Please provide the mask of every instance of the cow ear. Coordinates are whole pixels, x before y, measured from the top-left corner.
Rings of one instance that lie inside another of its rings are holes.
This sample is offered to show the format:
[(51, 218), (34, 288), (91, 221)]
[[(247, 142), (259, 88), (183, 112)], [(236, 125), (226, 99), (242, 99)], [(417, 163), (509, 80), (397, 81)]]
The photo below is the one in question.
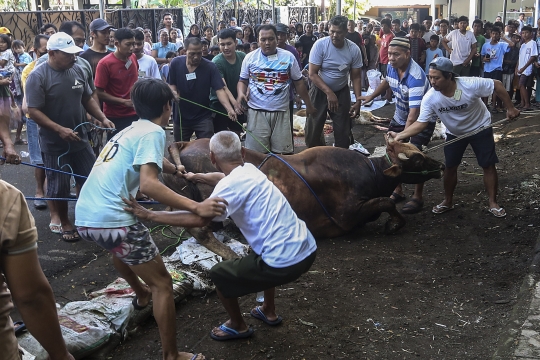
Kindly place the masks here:
[(392, 177), (396, 177), (400, 175), (401, 175), (401, 167), (398, 165), (394, 165), (389, 168), (383, 171), (384, 175)]

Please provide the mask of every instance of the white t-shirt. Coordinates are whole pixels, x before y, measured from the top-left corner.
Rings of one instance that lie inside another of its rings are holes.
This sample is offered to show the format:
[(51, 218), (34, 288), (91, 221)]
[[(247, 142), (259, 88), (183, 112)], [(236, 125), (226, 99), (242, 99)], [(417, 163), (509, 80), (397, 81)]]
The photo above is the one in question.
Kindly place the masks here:
[(221, 221), (230, 216), (240, 230), (255, 253), (261, 256), (265, 263), (272, 267), (282, 268), (294, 265), (305, 259), (316, 250), (316, 243), (305, 222), (299, 219), (282, 193), (267, 177), (252, 164), (246, 163), (242, 166), (238, 166), (228, 175), (219, 181), (210, 197), (223, 197), (228, 203), (227, 210), (222, 216), (214, 218), (214, 221)]
[(446, 39), (452, 42), (452, 51), (450, 55), (450, 59), (455, 66), (460, 65), (468, 58), (471, 52), (472, 45), (476, 44), (477, 40), (472, 31), (467, 30), (465, 34), (461, 34), (460, 30), (456, 29), (447, 34)]
[(437, 35), (434, 31), (430, 30), (426, 32), (422, 38), (425, 42), (427, 47), (429, 48), (430, 39), (432, 35)]
[[(528, 42), (521, 45), (519, 53), (519, 57), (518, 70), (524, 67), (529, 60), (531, 56), (538, 56), (538, 50), (537, 45), (534, 41), (530, 40)], [(531, 63), (525, 70), (522, 74), (528, 76), (532, 74), (533, 66)]]
[(494, 87), (494, 81), (491, 79), (487, 79), (475, 77), (458, 77), (455, 79), (457, 84), (456, 95), (453, 97), (446, 97), (440, 91), (436, 91), (432, 88), (427, 92), (422, 101), (418, 122), (429, 122), (433, 116), (438, 116), (446, 127), (449, 134), (459, 136), (491, 123), (491, 115), (480, 97), (487, 97), (493, 93)]
[(114, 228), (133, 225), (137, 222), (135, 215), (123, 210), (124, 204), (121, 197), (128, 198), (130, 194), (135, 196), (140, 185), (140, 166), (151, 163), (156, 164), (161, 172), (165, 145), (165, 133), (163, 129), (150, 121), (140, 119), (114, 136), (104, 147), (95, 163), (91, 172), (82, 189), (75, 208), (75, 225), (84, 227), (103, 228)]
[(277, 47), (277, 54), (266, 56), (259, 47), (258, 49), (246, 55), (242, 64), (240, 75), (240, 79), (249, 81), (250, 96), (249, 97), (248, 106), (253, 109), (272, 111), (286, 111), (289, 106), (289, 89), (291, 82), (300, 80), (302, 76), (297, 60), (291, 52)]
[(348, 83), (350, 68), (357, 69), (362, 67), (362, 58), (359, 47), (350, 40), (346, 39), (343, 48), (338, 48), (332, 44), (331, 37), (327, 36), (315, 42), (311, 50), (309, 57), (309, 62), (315, 65), (320, 65), (319, 75), (327, 86), (333, 91), (338, 91), (344, 88)]
[(141, 58), (137, 60), (139, 65), (139, 78), (152, 78), (161, 79), (158, 65), (155, 59), (151, 56), (144, 54)]

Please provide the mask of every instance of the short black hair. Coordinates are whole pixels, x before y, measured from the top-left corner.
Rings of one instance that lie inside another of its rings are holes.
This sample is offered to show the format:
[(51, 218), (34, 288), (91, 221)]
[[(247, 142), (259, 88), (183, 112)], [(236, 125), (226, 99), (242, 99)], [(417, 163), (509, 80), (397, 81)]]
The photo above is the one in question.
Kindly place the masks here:
[(475, 24), (481, 24), (479, 25), (483, 26), (483, 21), (479, 19), (475, 19), (472, 24), (474, 25)]
[(420, 31), (425, 33), (427, 30), (425, 25), (421, 24), (420, 23), (419, 28)]
[(260, 31), (263, 30), (270, 30), (274, 32), (274, 34), (276, 37), (277, 39), (277, 30), (275, 26), (270, 24), (265, 24), (260, 26), (257, 31), (257, 37), (259, 37)]
[(40, 29), (40, 34), (44, 34), (47, 29), (52, 28), (56, 31), (54, 32), (58, 32), (58, 30), (56, 26), (54, 24), (50, 23), (45, 23)]
[(468, 24), (469, 20), (467, 16), (460, 16), (457, 20), (457, 22), (467, 22)]
[(388, 17), (391, 19), (393, 18), (392, 14), (388, 13), (387, 12), (384, 16), (385, 18)]
[(171, 16), (172, 19), (173, 15), (171, 13), (167, 12), (166, 12), (162, 14), (162, 18), (163, 20), (165, 16)]
[(500, 22), (496, 22), (492, 25), (495, 26), (496, 26), (502, 29), (504, 29), (504, 23), (499, 21)]
[(432, 40), (436, 40), (438, 43), (440, 40), (439, 36), (434, 34), (435, 35), (431, 35), (430, 37), (430, 41)]
[(144, 33), (142, 31), (138, 30), (134, 30), (133, 33), (134, 31), (134, 36), (136, 41), (144, 41)]
[(391, 20), (386, 18), (385, 18), (380, 21), (381, 27), (384, 25), (386, 25), (390, 27), (391, 27)]
[(209, 42), (205, 39), (202, 39), (201, 42), (202, 45), (206, 45), (209, 46)]
[(521, 30), (521, 32), (526, 31), (528, 31), (532, 33), (533, 32), (533, 28), (532, 27), (527, 25), (528, 26), (523, 26)]
[(393, 19), (392, 21), (392, 25), (393, 24), (401, 25), (401, 20), (396, 18), (397, 19)]
[(135, 38), (135, 36), (134, 31), (128, 28), (119, 28), (114, 34), (114, 39), (120, 42), (124, 40), (129, 39)]
[(49, 36), (43, 34), (39, 34), (35, 36), (33, 45), (34, 49), (34, 50), (39, 48), (41, 45), (41, 40), (44, 39), (48, 41), (49, 37)]
[(0, 39), (7, 43), (7, 49), (11, 49), (11, 46), (12, 42), (11, 37), (6, 34), (0, 34)]
[(347, 31), (347, 27), (348, 21), (347, 17), (340, 15), (336, 15), (328, 21), (328, 26), (336, 26), (342, 30), (343, 31)]
[(218, 36), (218, 39), (223, 39), (232, 38), (236, 43), (236, 31), (233, 30), (229, 28), (228, 28), (220, 31), (217, 36)]
[(163, 114), (163, 107), (175, 98), (168, 84), (159, 79), (151, 78), (143, 78), (136, 81), (131, 90), (131, 100), (136, 113), (139, 118), (149, 120), (155, 119), (159, 117)]
[(491, 32), (494, 32), (501, 33), (501, 28), (497, 26), (493, 26), (491, 29)]
[(177, 54), (176, 52), (172, 51), (168, 51), (166, 54), (165, 58), (167, 59), (170, 58), (174, 58)]
[(24, 42), (20, 40), (14, 40), (12, 43), (12, 48), (15, 47), (20, 47), (24, 48), (25, 46)]
[(450, 25), (449, 21), (445, 19), (441, 19), (440, 23), (439, 24), (439, 25), (444, 23), (448, 25), (448, 26)]
[(212, 32), (214, 30), (212, 26), (206, 26), (203, 28), (203, 32), (206, 32), (207, 29), (212, 29)]
[(197, 46), (202, 45), (202, 42), (200, 38), (199, 37), (191, 36), (193, 37), (186, 38), (184, 42), (184, 47), (186, 50), (190, 47), (188, 46), (191, 45)]
[(219, 46), (215, 45), (209, 48), (209, 52), (217, 51), (221, 51), (220, 50)]
[(301, 47), (303, 47), (303, 44), (300, 42), (295, 42), (294, 47), (295, 45), (296, 50), (297, 49)]
[(413, 30), (420, 31), (420, 25), (417, 23), (412, 23), (414, 24), (410, 24), (409, 29), (409, 31)]
[(249, 52), (250, 48), (251, 48), (251, 44), (250, 43), (246, 43), (242, 45), (244, 49), (245, 50)]
[(73, 35), (73, 27), (79, 27), (86, 35), (86, 30), (84, 26), (79, 22), (75, 21), (66, 21), (61, 24), (61, 25), (58, 31), (63, 32), (71, 36)]

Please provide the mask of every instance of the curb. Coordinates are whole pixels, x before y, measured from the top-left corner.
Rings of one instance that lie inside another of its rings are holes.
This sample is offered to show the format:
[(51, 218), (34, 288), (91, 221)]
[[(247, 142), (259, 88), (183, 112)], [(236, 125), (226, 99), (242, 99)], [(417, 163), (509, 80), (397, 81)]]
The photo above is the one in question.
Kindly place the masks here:
[(533, 258), (529, 267), (529, 273), (525, 276), (517, 294), (517, 300), (509, 316), (508, 324), (502, 329), (496, 350), (492, 357), (493, 360), (521, 359), (527, 359), (531, 360), (536, 359), (540, 360), (540, 236), (539, 234), (534, 250)]

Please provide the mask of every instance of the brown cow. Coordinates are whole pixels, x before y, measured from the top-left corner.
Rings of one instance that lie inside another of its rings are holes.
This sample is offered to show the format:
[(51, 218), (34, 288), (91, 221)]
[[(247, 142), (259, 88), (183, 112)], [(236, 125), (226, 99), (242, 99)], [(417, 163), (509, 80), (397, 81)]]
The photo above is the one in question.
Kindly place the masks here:
[[(245, 161), (258, 166), (283, 193), (299, 217), (306, 222), (308, 228), (316, 238), (333, 237), (343, 235), (358, 226), (377, 219), (383, 211), (389, 213), (390, 217), (385, 226), (386, 233), (393, 233), (405, 225), (405, 218), (396, 210), (395, 203), (388, 197), (399, 183), (421, 183), (433, 178), (441, 178), (444, 168), (443, 164), (426, 156), (413, 145), (392, 141), (391, 137), (387, 142), (387, 155), (379, 158), (368, 158), (358, 152), (334, 147), (317, 147), (308, 149), (298, 154), (280, 156), (286, 163), (275, 157), (246, 149)], [(210, 162), (209, 153), (209, 139), (202, 139), (190, 142), (178, 142), (169, 146), (170, 159), (173, 163), (184, 165), (187, 171), (204, 173), (217, 171)], [(200, 202), (211, 194), (212, 187), (202, 184), (195, 184), (183, 179), (163, 174), (165, 184), (178, 193)], [(187, 230), (203, 244), (226, 258), (234, 257), (233, 253), (222, 249), (207, 228)], [(316, 198), (302, 179), (287, 164), (303, 177), (317, 196)], [(323, 205), (318, 202), (317, 197)]]

